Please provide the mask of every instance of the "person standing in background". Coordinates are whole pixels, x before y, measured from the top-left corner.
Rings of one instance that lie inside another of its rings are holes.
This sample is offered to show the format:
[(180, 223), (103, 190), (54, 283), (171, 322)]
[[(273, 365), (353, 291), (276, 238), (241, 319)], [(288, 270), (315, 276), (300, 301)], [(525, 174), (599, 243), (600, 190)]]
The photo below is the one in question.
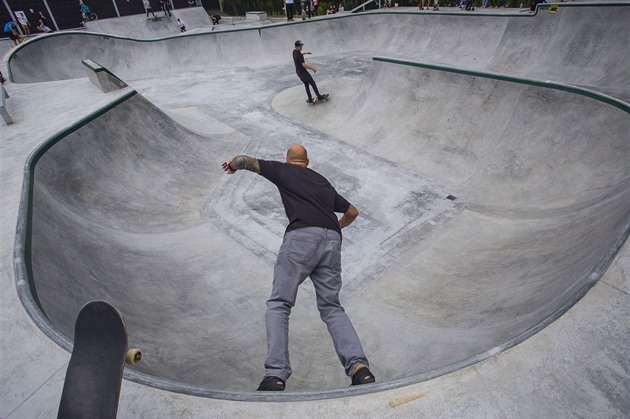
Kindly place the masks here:
[(293, 10), (294, 0), (285, 0), (285, 7), (287, 19), (289, 22), (293, 21)]
[(143, 4), (146, 12), (146, 16), (148, 19), (150, 13), (154, 16), (152, 17), (156, 17), (152, 9), (152, 7), (149, 0), (143, 0)]

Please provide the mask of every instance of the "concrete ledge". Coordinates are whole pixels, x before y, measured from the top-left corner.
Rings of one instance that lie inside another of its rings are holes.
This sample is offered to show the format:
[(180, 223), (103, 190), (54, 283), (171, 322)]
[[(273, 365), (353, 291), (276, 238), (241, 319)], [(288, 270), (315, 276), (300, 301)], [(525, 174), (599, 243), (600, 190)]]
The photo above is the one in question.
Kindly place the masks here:
[(125, 83), (108, 70), (92, 60), (81, 60), (88, 77), (92, 83), (105, 93), (127, 87), (126, 83)]
[(2, 93), (1, 91), (2, 100), (0, 108), (0, 113), (6, 124), (9, 125), (13, 123), (13, 121), (6, 108), (6, 100), (9, 96), (5, 89), (3, 85), (2, 86)]
[(219, 24), (224, 24), (233, 25), (235, 24), (235, 20), (234, 17), (230, 16), (222, 16), (221, 23)]
[(249, 20), (258, 20), (262, 21), (263, 20), (267, 20), (267, 16), (266, 12), (262, 11), (252, 11), (250, 12), (246, 12), (246, 19)]

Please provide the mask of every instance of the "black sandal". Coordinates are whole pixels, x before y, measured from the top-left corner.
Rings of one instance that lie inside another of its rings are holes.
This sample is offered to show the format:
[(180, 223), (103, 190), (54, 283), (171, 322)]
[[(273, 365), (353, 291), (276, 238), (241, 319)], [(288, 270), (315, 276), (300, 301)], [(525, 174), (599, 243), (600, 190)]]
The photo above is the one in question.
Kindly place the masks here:
[(374, 383), (376, 379), (369, 369), (365, 366), (361, 366), (357, 369), (352, 378), (352, 382), (351, 386), (361, 385), (365, 384)]
[(258, 391), (285, 391), (285, 381), (277, 377), (271, 376), (264, 377), (257, 390)]

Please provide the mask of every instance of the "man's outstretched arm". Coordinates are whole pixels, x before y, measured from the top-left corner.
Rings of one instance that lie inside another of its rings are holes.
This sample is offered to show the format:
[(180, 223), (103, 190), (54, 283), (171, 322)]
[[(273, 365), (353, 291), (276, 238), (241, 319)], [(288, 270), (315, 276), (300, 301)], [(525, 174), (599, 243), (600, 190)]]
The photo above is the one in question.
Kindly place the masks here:
[(231, 161), (223, 161), (222, 166), (223, 170), (227, 172), (228, 174), (232, 174), (238, 170), (248, 170), (256, 173), (260, 173), (260, 167), (258, 159), (251, 157), (243, 155), (239, 155), (234, 157)]
[(344, 228), (351, 224), (358, 216), (359, 215), (359, 211), (357, 209), (354, 205), (350, 204), (350, 206), (348, 209), (339, 220), (340, 228)]
[(316, 73), (316, 69), (307, 63), (305, 62), (302, 63), (303, 68), (305, 68), (305, 69), (313, 71), (315, 73)]

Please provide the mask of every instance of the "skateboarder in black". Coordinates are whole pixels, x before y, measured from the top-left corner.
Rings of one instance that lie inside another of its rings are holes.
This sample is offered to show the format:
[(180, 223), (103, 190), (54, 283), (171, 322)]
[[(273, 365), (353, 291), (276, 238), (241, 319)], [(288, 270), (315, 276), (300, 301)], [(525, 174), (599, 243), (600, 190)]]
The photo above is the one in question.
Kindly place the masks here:
[[(268, 301), (265, 315), (268, 347), (268, 354), (265, 364), (265, 375), (257, 391), (283, 391), (287, 380), (292, 373), (289, 357), (289, 315), (296, 302), (298, 289), (308, 276), (314, 285), (320, 317), (326, 324), (338, 356), (348, 376), (352, 378), (352, 385), (361, 385), (375, 382), (375, 377), (369, 369), (369, 365), (356, 332), (339, 299), (339, 293), (342, 285), (341, 274), (341, 231), (355, 220), (359, 214), (357, 208), (339, 194), (324, 176), (308, 168), (309, 162), (306, 147), (295, 143), (288, 149), (285, 162), (263, 160), (241, 154), (221, 164), (223, 169), (229, 175), (241, 170), (247, 170), (259, 174), (277, 186), (289, 222), (276, 260), (272, 293)], [(336, 213), (342, 213), (342, 217), (338, 219)]]
[(310, 52), (302, 52), (303, 43), (300, 39), (295, 42), (295, 47), (293, 51), (293, 57), (297, 75), (304, 84), (308, 98), (306, 102), (309, 103), (313, 103), (313, 99), (310, 90), (309, 85), (312, 86), (318, 100), (321, 101), (326, 99), (330, 95), (326, 94), (320, 94), (314, 80), (308, 71), (311, 70), (316, 74), (316, 69), (305, 62), (303, 55), (310, 55)]

